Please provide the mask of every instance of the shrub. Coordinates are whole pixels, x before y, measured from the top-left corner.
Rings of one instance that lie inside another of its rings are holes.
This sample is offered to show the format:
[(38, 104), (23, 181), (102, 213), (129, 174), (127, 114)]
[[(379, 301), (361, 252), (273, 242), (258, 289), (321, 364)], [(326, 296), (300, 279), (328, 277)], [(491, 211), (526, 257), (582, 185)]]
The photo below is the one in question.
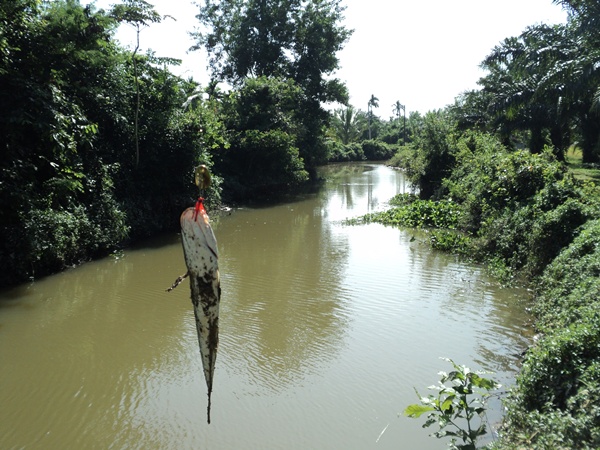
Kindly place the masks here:
[(508, 414), (505, 423), (510, 433), (504, 436), (502, 448), (522, 448), (525, 443), (527, 448), (541, 448), (588, 449), (599, 448), (600, 442), (600, 364), (600, 332), (598, 312), (594, 312), (587, 320), (556, 332), (544, 338), (530, 351), (522, 371), (518, 379), (518, 389), (512, 393), (507, 401)]
[(363, 161), (367, 159), (361, 144), (354, 142), (355, 143), (350, 143), (344, 146), (344, 151), (348, 158), (348, 161)]
[(393, 167), (399, 167), (404, 168), (408, 167), (413, 157), (414, 150), (411, 145), (402, 145), (404, 146), (399, 146), (397, 150), (387, 162), (387, 164)]
[[(536, 284), (537, 295), (534, 311), (538, 317), (536, 324), (546, 335), (529, 350), (521, 372), (517, 380), (518, 384), (507, 401), (508, 415), (505, 423), (508, 432), (504, 435), (502, 448), (600, 448), (600, 224), (600, 220), (591, 220), (581, 227), (581, 231), (565, 249), (548, 265)], [(569, 200), (563, 204), (566, 211), (571, 211), (571, 206)], [(564, 215), (558, 208), (557, 215)]]
[(328, 160), (331, 162), (339, 162), (358, 161), (362, 161), (366, 159), (361, 145), (357, 143), (342, 144), (338, 142), (334, 142), (331, 146), (330, 153)]
[(23, 275), (36, 276), (48, 274), (116, 248), (126, 238), (128, 230), (123, 213), (118, 208), (110, 209), (110, 201), (97, 207), (107, 215), (100, 221), (96, 221), (98, 217), (98, 211), (88, 210), (84, 205), (78, 205), (70, 209), (54, 209), (50, 208), (38, 209), (33, 209), (22, 217), (22, 239), (27, 244), (23, 259), (17, 262)]
[(555, 328), (557, 320), (557, 312), (562, 311), (568, 316), (575, 312), (580, 308), (598, 304), (600, 297), (593, 294), (598, 290), (600, 271), (600, 219), (589, 221), (583, 226), (582, 230), (569, 247), (565, 248), (548, 266), (536, 284), (537, 297), (534, 311), (539, 318), (539, 325), (544, 329)]
[(392, 208), (382, 212), (368, 214), (362, 217), (366, 221), (382, 223), (388, 225), (416, 228), (435, 228), (454, 229), (459, 221), (460, 211), (459, 206), (450, 201), (440, 201), (436, 202), (429, 200), (421, 200), (419, 199), (399, 207)]
[(424, 118), (422, 126), (410, 147), (414, 150), (414, 156), (406, 162), (405, 168), (409, 181), (419, 188), (420, 197), (424, 199), (435, 198), (441, 198), (443, 189), (442, 180), (449, 176), (455, 164), (456, 148), (453, 133), (455, 129), (454, 125), (448, 114), (441, 111), (427, 113)]
[(227, 151), (227, 157), (230, 163), (224, 176), (224, 188), (232, 198), (236, 200), (247, 197), (260, 197), (269, 196), (278, 190), (282, 192), (292, 186), (297, 185), (308, 180), (309, 176), (300, 157), (298, 148), (294, 146), (294, 136), (281, 130), (260, 131), (256, 130), (247, 130), (237, 134), (231, 141), (232, 145)]
[(395, 147), (378, 140), (364, 140), (361, 144), (363, 153), (366, 159), (372, 161), (377, 161), (388, 160), (394, 153)]
[(553, 159), (552, 153), (547, 152), (536, 156), (524, 151), (509, 152), (494, 139), (484, 135), (466, 136), (458, 142), (460, 150), (457, 157), (457, 167), (444, 182), (449, 197), (465, 205), (463, 228), (470, 231), (476, 231), (487, 221), (501, 214), (504, 208), (515, 209), (532, 201), (533, 197), (550, 184), (562, 180), (566, 174), (562, 165)]
[(569, 198), (565, 202), (550, 210), (543, 213), (534, 221), (527, 239), (527, 258), (526, 271), (530, 277), (540, 275), (547, 265), (565, 248), (571, 243), (579, 231), (579, 227), (585, 223), (590, 217), (590, 210), (579, 199)]
[(463, 234), (459, 232), (448, 230), (433, 230), (430, 235), (430, 243), (433, 249), (464, 255), (469, 255), (472, 250), (471, 239)]
[(543, 154), (533, 155), (525, 151), (509, 152), (494, 138), (480, 133), (469, 133), (458, 140), (457, 164), (452, 174), (443, 181), (449, 197), (461, 205), (462, 213), (458, 228), (474, 236), (477, 240), (479, 249), (474, 254), (483, 259), (494, 259), (514, 271), (523, 270), (525, 275), (531, 278), (540, 275), (544, 269), (577, 234), (579, 227), (591, 217), (596, 209), (586, 198), (585, 187), (566, 172), (562, 164), (556, 161), (548, 148)]
[(598, 313), (579, 323), (574, 324), (562, 330), (558, 330), (542, 339), (528, 352), (527, 361), (523, 368), (519, 384), (523, 397), (524, 408), (542, 410), (550, 405), (554, 408), (563, 409), (567, 408), (567, 399), (586, 386), (582, 382), (582, 377), (590, 363), (600, 358), (600, 323)]
[(402, 206), (411, 204), (417, 200), (419, 199), (416, 195), (408, 193), (402, 193), (404, 194), (399, 194), (395, 195), (392, 199), (390, 199), (388, 203), (392, 206)]
[[(508, 412), (503, 425), (505, 431), (500, 434), (501, 440), (491, 448), (498, 449), (559, 449), (563, 450), (570, 449), (587, 449), (592, 450), (600, 447), (600, 440), (599, 431), (595, 423), (600, 412), (597, 407), (593, 408), (592, 415), (588, 415), (588, 410), (573, 414), (569, 412), (554, 409), (541, 412), (536, 410), (532, 411), (527, 411), (521, 408), (515, 398), (507, 400)], [(591, 404), (600, 404), (600, 393), (597, 388), (582, 391), (583, 395), (589, 396), (586, 400)]]

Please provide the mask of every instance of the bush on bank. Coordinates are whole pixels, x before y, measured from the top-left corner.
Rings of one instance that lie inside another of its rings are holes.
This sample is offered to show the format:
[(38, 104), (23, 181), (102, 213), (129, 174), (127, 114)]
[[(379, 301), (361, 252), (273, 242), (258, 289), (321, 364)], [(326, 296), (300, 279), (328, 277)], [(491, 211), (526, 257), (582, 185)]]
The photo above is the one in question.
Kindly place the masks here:
[(364, 140), (361, 142), (351, 142), (346, 144), (336, 141), (330, 141), (328, 144), (329, 149), (328, 162), (338, 162), (361, 161), (367, 160), (372, 161), (384, 161), (390, 159), (395, 153), (397, 149), (397, 145), (388, 144), (379, 140)]
[[(431, 243), (437, 248), (463, 253), (482, 261), (490, 262), (504, 274), (523, 275), (531, 282), (535, 292), (533, 310), (541, 337), (527, 352), (517, 382), (506, 403), (507, 413), (500, 437), (492, 446), (499, 449), (528, 448), (600, 448), (600, 218), (600, 192), (597, 186), (575, 179), (564, 164), (556, 160), (550, 148), (538, 155), (523, 151), (508, 151), (494, 136), (470, 132), (458, 137), (443, 137), (453, 160), (449, 174), (442, 179), (435, 190), (436, 201), (404, 197), (395, 199), (395, 206), (380, 214), (365, 216), (364, 219), (401, 226), (430, 228)], [(421, 152), (413, 147), (403, 151), (395, 160), (411, 163), (406, 151), (419, 152), (420, 167), (433, 167), (435, 161), (422, 161), (429, 152)], [(448, 220), (437, 220), (437, 214), (448, 214)]]
[(343, 144), (339, 142), (329, 142), (329, 153), (328, 162), (341, 162), (358, 161), (362, 161), (366, 160), (364, 152), (361, 145), (358, 143), (354, 142), (347, 144)]
[[(506, 446), (527, 444), (537, 448), (600, 448), (600, 220), (594, 218), (583, 225), (579, 234), (546, 268), (543, 275), (535, 281), (536, 297), (534, 312), (538, 320), (536, 324), (544, 336), (529, 352), (519, 379), (518, 389), (514, 391), (508, 402), (508, 413), (506, 421)], [(537, 429), (548, 430), (543, 433), (533, 433)]]

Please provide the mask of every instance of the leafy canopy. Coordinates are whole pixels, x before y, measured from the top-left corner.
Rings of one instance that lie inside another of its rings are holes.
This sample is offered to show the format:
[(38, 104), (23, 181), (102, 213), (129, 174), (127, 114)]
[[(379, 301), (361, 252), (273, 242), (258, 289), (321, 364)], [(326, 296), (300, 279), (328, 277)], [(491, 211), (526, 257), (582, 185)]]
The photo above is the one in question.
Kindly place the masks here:
[(209, 55), (209, 64), (213, 78), (238, 85), (247, 77), (273, 76), (293, 79), (306, 93), (310, 98), (323, 102), (346, 102), (347, 92), (340, 80), (325, 79), (339, 67), (339, 61), (336, 55), (351, 35), (351, 31), (340, 25), (344, 9), (341, 5), (341, 0), (317, 0), (309, 2), (298, 0), (231, 0), (227, 1), (205, 0), (197, 17), (204, 29), (193, 34), (198, 42), (192, 49), (206, 48)]

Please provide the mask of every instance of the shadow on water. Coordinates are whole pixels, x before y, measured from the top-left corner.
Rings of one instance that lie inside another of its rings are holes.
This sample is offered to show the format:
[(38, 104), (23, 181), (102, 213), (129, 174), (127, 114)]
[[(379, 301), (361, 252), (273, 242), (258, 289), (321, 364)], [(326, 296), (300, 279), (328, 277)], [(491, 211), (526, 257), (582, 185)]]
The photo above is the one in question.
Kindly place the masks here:
[(123, 251), (123, 253), (127, 253), (129, 251), (137, 251), (145, 249), (158, 249), (180, 243), (180, 238), (179, 233), (166, 233), (143, 241), (135, 244), (128, 248)]

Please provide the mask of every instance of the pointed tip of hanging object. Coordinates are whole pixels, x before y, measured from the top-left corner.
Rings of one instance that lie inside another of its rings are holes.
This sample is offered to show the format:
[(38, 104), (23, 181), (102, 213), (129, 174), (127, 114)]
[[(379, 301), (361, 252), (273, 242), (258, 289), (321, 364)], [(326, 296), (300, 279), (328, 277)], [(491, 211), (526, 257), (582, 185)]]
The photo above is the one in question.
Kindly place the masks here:
[(207, 415), (207, 423), (210, 424), (211, 422), (211, 392), (209, 392), (208, 395)]

